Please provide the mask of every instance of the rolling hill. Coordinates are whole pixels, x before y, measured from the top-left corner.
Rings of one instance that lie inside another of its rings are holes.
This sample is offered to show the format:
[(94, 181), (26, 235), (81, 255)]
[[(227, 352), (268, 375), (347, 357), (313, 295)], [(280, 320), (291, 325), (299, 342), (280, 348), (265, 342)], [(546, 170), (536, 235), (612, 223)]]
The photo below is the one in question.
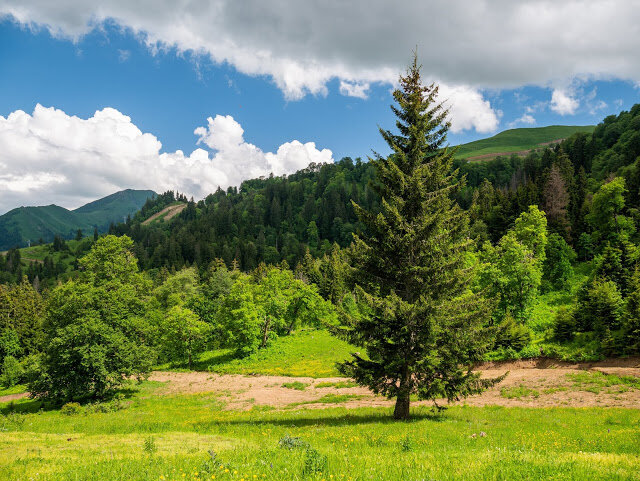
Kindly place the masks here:
[(500, 155), (509, 155), (513, 153), (523, 154), (528, 151), (536, 148), (540, 148), (568, 137), (577, 132), (592, 133), (596, 126), (566, 126), (556, 125), (547, 127), (511, 129), (499, 133), (492, 137), (487, 138), (460, 145), (456, 154), (456, 158), (471, 160), (489, 160)]
[(155, 192), (148, 190), (134, 190), (128, 189), (110, 195), (75, 209), (71, 210), (55, 205), (32, 207), (19, 207), (8, 212), (0, 217), (0, 250), (5, 250), (17, 246), (25, 247), (29, 240), (35, 242), (41, 239), (50, 242), (56, 234), (67, 238), (74, 236), (77, 230), (81, 229), (87, 234), (92, 233), (95, 227), (101, 232), (106, 231), (112, 222), (119, 222), (138, 211), (149, 197), (156, 196)]

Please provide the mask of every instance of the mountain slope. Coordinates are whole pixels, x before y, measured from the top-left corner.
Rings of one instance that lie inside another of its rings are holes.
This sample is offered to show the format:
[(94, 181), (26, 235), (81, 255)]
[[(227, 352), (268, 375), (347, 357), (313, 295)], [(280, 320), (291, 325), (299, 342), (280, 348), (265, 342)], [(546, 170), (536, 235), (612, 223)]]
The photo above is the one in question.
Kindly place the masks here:
[(156, 196), (155, 192), (150, 190), (137, 190), (127, 189), (110, 195), (82, 206), (72, 211), (80, 215), (92, 224), (99, 225), (108, 224), (113, 221), (115, 222), (120, 221), (138, 211), (147, 199)]
[(513, 153), (519, 153), (544, 146), (565, 139), (577, 132), (592, 133), (596, 126), (552, 126), (533, 128), (524, 128), (512, 129), (501, 132), (492, 137), (460, 145), (457, 152), (456, 157), (461, 159), (476, 160), (489, 160), (499, 155), (507, 155)]
[(119, 222), (138, 211), (148, 198), (155, 196), (155, 192), (148, 190), (132, 190), (128, 189), (90, 203), (72, 211), (56, 205), (32, 207), (19, 207), (8, 212), (0, 217), (0, 250), (5, 250), (17, 245), (26, 246), (28, 241), (35, 242), (41, 239), (50, 242), (56, 234), (68, 238), (73, 236), (79, 228), (87, 234), (97, 227), (100, 232), (106, 231), (112, 222)]

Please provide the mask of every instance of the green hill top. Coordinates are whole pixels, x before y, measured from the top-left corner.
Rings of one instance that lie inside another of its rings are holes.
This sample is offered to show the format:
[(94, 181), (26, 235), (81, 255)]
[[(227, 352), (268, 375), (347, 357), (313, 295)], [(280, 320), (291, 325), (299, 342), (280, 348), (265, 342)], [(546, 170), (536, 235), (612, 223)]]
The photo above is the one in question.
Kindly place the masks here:
[(460, 145), (455, 158), (474, 160), (489, 160), (499, 155), (507, 155), (513, 153), (523, 153), (530, 150), (543, 147), (579, 132), (592, 133), (596, 126), (569, 126), (556, 125), (544, 127), (511, 129), (501, 132), (491, 137)]

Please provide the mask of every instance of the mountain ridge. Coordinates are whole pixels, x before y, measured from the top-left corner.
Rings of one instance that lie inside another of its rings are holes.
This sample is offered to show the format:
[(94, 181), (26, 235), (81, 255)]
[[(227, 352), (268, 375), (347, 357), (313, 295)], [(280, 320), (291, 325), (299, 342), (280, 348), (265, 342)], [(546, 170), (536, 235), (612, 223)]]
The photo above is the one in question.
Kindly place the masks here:
[(80, 228), (86, 235), (97, 228), (99, 232), (106, 232), (111, 222), (119, 222), (138, 211), (148, 198), (157, 196), (153, 190), (142, 190), (126, 189), (88, 203), (82, 206), (72, 210), (53, 204), (42, 206), (23, 206), (15, 208), (0, 216), (0, 250), (4, 250), (18, 246), (23, 247), (40, 239), (49, 242), (57, 235), (67, 238), (73, 237)]

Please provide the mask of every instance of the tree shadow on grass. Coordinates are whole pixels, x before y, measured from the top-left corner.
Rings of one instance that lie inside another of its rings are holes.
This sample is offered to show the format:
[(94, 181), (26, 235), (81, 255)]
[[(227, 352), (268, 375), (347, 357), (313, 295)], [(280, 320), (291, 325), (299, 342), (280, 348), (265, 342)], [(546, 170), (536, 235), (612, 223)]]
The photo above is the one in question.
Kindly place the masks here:
[(215, 372), (216, 366), (226, 364), (240, 357), (232, 351), (222, 350), (217, 351), (211, 351), (203, 353), (196, 359), (192, 361), (191, 369), (186, 361), (178, 362), (173, 362), (156, 367), (157, 370), (186, 371), (196, 371)]
[[(13, 413), (20, 414), (29, 414), (36, 413), (40, 411), (58, 411), (67, 402), (57, 402), (44, 399), (27, 397), (10, 401), (0, 407), (0, 414), (5, 416)], [(102, 398), (86, 397), (68, 402), (75, 402), (84, 407), (100, 405), (107, 405), (117, 401), (130, 399), (136, 394), (140, 392), (139, 388), (128, 386), (122, 388), (108, 393)]]
[[(334, 427), (376, 424), (396, 424), (400, 423), (409, 424), (423, 421), (442, 422), (446, 420), (447, 416), (445, 412), (437, 412), (424, 408), (418, 408), (413, 411), (410, 419), (402, 421), (396, 420), (392, 417), (390, 410), (378, 410), (378, 412), (356, 412), (337, 415), (333, 410), (327, 409), (308, 411), (294, 417), (285, 417), (287, 412), (280, 411), (262, 412), (256, 413), (256, 417), (246, 416), (240, 419), (228, 419), (199, 423), (196, 425), (203, 428), (218, 426), (222, 424), (232, 425), (279, 426), (298, 428), (313, 426), (324, 427)], [(315, 411), (323, 411), (319, 413)]]

